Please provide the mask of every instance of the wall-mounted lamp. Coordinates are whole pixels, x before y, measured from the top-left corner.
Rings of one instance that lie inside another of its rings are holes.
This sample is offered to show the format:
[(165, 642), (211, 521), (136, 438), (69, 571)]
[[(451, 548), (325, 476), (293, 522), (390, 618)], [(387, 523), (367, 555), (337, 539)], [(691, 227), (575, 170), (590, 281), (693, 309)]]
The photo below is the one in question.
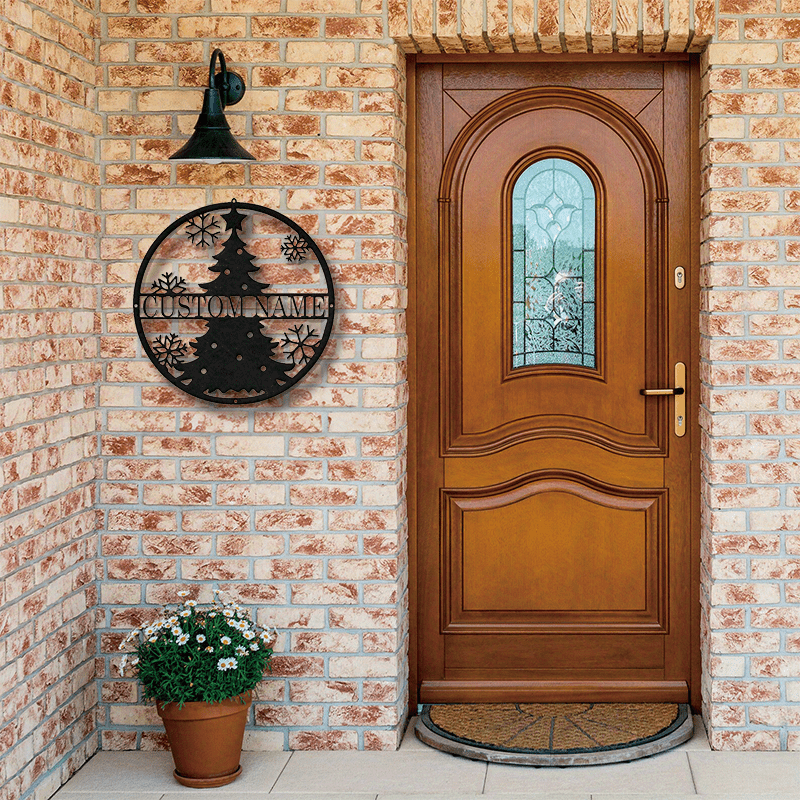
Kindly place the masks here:
[[(192, 135), (188, 142), (169, 158), (185, 160), (201, 160), (214, 162), (233, 160), (255, 160), (255, 158), (234, 139), (223, 112), (226, 106), (238, 103), (245, 93), (245, 84), (240, 76), (227, 70), (224, 56), (220, 49), (215, 49), (212, 53), (209, 70), (209, 84), (204, 93), (203, 105)], [(222, 70), (215, 75), (215, 65), (218, 58)]]

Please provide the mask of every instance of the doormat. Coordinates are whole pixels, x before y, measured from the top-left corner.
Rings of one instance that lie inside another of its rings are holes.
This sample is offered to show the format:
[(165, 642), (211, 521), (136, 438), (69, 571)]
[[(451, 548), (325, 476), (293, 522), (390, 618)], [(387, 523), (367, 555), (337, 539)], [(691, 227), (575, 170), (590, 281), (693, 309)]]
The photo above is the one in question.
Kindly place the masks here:
[(565, 766), (602, 764), (633, 760), (666, 751), (692, 737), (693, 723), (688, 704), (664, 703), (520, 703), (516, 704), (456, 704), (423, 706), (415, 731), (418, 738), (432, 747), (469, 758), (491, 762), (537, 766)]

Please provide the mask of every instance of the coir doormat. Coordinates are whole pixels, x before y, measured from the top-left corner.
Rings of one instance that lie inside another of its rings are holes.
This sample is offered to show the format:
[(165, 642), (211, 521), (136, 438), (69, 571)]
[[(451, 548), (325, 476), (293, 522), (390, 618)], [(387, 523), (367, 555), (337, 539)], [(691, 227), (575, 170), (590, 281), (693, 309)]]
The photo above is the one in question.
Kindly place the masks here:
[(559, 766), (597, 764), (631, 760), (667, 750), (692, 737), (693, 725), (688, 705), (671, 703), (518, 703), (514, 704), (472, 704), (426, 705), (422, 709), (416, 733), (422, 741), (438, 749), (480, 760), (540, 766)]

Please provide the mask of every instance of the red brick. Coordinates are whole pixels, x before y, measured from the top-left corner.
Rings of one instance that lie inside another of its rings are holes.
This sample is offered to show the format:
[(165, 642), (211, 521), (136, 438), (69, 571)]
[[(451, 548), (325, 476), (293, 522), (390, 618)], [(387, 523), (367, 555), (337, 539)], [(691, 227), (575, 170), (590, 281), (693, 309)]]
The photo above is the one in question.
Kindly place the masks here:
[(291, 531), (299, 529), (314, 530), (321, 530), (323, 526), (322, 513), (318, 511), (299, 511), (277, 510), (276, 511), (256, 512), (256, 530), (263, 531)]
[(711, 702), (752, 702), (775, 701), (780, 699), (780, 684), (772, 681), (713, 681), (711, 688)]
[(354, 702), (358, 700), (358, 684), (354, 682), (340, 681), (289, 681), (290, 699), (294, 702)]
[(305, 656), (295, 656), (275, 655), (271, 660), (272, 669), (271, 674), (276, 677), (286, 677), (290, 678), (299, 677), (303, 678), (318, 677), (322, 677), (324, 673), (324, 661), (320, 658)]
[(358, 735), (356, 731), (289, 731), (289, 746), (291, 750), (358, 750)]
[(125, 510), (121, 511), (110, 510), (108, 514), (108, 530), (134, 530), (157, 531), (177, 531), (176, 513), (172, 512), (149, 511), (143, 512)]
[(211, 553), (212, 543), (210, 536), (164, 535), (147, 535), (142, 537), (142, 550), (147, 555), (207, 555)]
[(248, 530), (250, 525), (249, 513), (240, 511), (184, 511), (182, 515), (182, 529), (188, 531), (241, 531)]
[(108, 577), (113, 580), (157, 580), (174, 579), (176, 575), (176, 568), (174, 559), (147, 559), (137, 558), (135, 559), (109, 559), (107, 563)]
[(247, 561), (242, 559), (181, 559), (181, 575), (186, 580), (213, 580), (217, 581), (230, 580), (243, 580), (249, 576), (249, 565)]
[(780, 731), (767, 731), (763, 730), (747, 731), (721, 730), (712, 730), (709, 741), (713, 750), (740, 750), (771, 751), (780, 749)]

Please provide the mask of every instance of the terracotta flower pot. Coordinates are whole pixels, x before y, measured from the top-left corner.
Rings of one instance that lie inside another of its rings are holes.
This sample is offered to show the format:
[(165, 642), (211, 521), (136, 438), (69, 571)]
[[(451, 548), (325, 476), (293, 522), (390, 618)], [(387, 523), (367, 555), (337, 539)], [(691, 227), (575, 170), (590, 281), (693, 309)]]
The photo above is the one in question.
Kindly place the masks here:
[(188, 702), (181, 708), (174, 702), (163, 704), (157, 701), (157, 710), (163, 721), (170, 744), (175, 765), (174, 778), (183, 785), (198, 788), (210, 788), (225, 785), (235, 780), (241, 772), (240, 758), (247, 715), (252, 698), (252, 692), (247, 692), (236, 697), (227, 699), (220, 703)]

